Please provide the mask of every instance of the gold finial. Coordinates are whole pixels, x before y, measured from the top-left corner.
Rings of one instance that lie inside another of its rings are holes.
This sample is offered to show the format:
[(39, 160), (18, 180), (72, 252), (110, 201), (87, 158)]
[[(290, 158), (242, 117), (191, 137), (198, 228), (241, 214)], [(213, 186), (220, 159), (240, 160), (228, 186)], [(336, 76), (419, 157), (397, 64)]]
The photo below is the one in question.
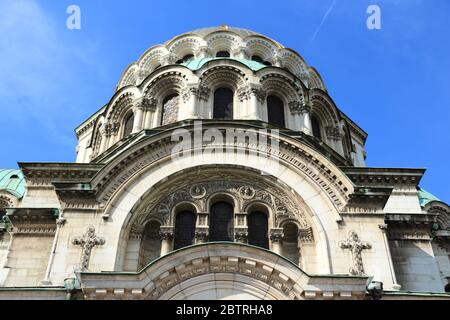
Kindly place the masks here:
[(225, 24), (221, 24), (223, 25), (220, 25), (220, 28), (227, 30), (229, 29), (229, 26)]

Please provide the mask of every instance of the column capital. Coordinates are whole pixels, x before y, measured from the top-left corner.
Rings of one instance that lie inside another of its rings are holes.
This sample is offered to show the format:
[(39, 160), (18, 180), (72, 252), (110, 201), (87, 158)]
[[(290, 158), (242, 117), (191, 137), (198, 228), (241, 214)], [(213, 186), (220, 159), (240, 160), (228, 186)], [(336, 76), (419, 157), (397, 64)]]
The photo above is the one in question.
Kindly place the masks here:
[(189, 86), (185, 88), (184, 88), (181, 93), (182, 98), (185, 103), (192, 97), (190, 96), (198, 96), (199, 92), (199, 88), (196, 86)]
[(246, 227), (238, 227), (234, 229), (234, 234), (236, 242), (245, 243), (247, 243), (248, 237), (248, 228)]
[(199, 242), (204, 242), (208, 241), (209, 237), (209, 227), (196, 227), (195, 232), (195, 239)]
[(282, 228), (272, 228), (269, 233), (269, 237), (272, 242), (280, 242), (283, 240), (284, 234), (284, 229)]
[(301, 105), (300, 101), (292, 101), (288, 103), (289, 108), (291, 113), (294, 114), (300, 114), (301, 112)]
[(161, 225), (159, 234), (161, 239), (162, 240), (172, 240), (174, 236), (174, 227), (170, 226), (162, 226)]

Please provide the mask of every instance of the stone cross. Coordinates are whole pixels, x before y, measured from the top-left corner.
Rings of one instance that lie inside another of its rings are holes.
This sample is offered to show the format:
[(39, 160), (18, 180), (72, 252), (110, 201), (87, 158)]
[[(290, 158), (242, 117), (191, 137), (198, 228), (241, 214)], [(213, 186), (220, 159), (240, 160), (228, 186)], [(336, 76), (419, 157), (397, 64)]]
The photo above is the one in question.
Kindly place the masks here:
[(362, 260), (362, 256), (361, 254), (363, 249), (371, 249), (371, 244), (367, 242), (360, 241), (359, 236), (353, 231), (351, 231), (347, 240), (339, 242), (340, 248), (345, 249), (350, 249), (352, 253), (353, 263), (353, 267), (350, 268), (350, 274), (355, 275), (365, 275), (364, 268)]
[(95, 229), (93, 226), (89, 226), (85, 234), (81, 237), (73, 239), (72, 244), (82, 246), (82, 251), (80, 265), (81, 271), (88, 271), (89, 262), (91, 251), (94, 246), (101, 245), (105, 244), (105, 239), (95, 235)]

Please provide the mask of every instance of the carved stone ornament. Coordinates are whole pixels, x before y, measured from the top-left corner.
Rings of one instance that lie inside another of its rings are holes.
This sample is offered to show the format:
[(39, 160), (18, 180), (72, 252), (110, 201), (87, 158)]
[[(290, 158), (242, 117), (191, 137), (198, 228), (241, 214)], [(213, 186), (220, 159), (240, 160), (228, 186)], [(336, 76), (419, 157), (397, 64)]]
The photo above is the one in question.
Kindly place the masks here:
[(195, 199), (199, 199), (203, 198), (206, 194), (206, 191), (204, 187), (199, 185), (194, 185), (190, 190), (190, 195)]
[(93, 226), (89, 226), (85, 234), (81, 237), (73, 239), (72, 244), (74, 245), (78, 245), (82, 247), (82, 252), (81, 256), (80, 267), (81, 271), (87, 271), (89, 266), (89, 261), (92, 249), (94, 246), (103, 245), (105, 244), (105, 239), (101, 237), (97, 237), (95, 234), (95, 229)]
[(356, 232), (351, 231), (348, 239), (343, 241), (339, 242), (339, 247), (343, 249), (347, 249), (351, 250), (353, 262), (353, 266), (349, 270), (351, 275), (361, 275), (361, 276), (365, 275), (363, 263), (362, 258), (362, 250), (367, 249), (371, 249), (372, 247), (370, 243), (366, 242), (362, 242)]

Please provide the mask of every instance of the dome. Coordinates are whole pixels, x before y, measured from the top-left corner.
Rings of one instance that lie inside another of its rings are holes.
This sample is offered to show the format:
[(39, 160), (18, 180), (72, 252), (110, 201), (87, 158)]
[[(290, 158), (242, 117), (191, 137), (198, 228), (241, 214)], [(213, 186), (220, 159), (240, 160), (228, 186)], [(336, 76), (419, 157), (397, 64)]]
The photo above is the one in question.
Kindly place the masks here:
[(226, 25), (222, 25), (218, 27), (212, 27), (200, 28), (186, 33), (191, 34), (196, 34), (203, 37), (211, 33), (218, 31), (225, 31), (223, 30), (229, 31), (235, 33), (244, 38), (248, 36), (255, 35), (262, 35), (258, 33), (247, 29), (242, 28), (230, 27)]
[(4, 191), (8, 192), (13, 195), (19, 199), (22, 198), (25, 192), (25, 180), (23, 174), (21, 170), (15, 169), (0, 169), (0, 191)]
[[(153, 46), (146, 50), (137, 61), (133, 63), (125, 70), (120, 79), (116, 91), (127, 86), (140, 86), (146, 78), (155, 73), (162, 67), (173, 65), (179, 65), (187, 61), (186, 58), (195, 59), (201, 67), (207, 59), (219, 58), (219, 53), (226, 53), (225, 57), (239, 61), (254, 71), (261, 69), (265, 66), (285, 69), (295, 76), (310, 89), (316, 88), (326, 91), (321, 77), (315, 69), (309, 66), (301, 56), (296, 51), (286, 47), (271, 38), (250, 30), (223, 25), (218, 27), (210, 27), (193, 30), (174, 37), (162, 44)], [(200, 68), (191, 68), (194, 62), (187, 67), (194, 71)], [(253, 62), (264, 64), (260, 66)]]
[(234, 58), (236, 59), (224, 58), (205, 58), (201, 59), (194, 59), (187, 62), (181, 64), (193, 71), (194, 71), (199, 69), (208, 62), (221, 59), (228, 59), (232, 60), (237, 61), (248, 67), (250, 69), (254, 71), (257, 71), (265, 67), (267, 67), (263, 64), (252, 60), (244, 59), (240, 59)]
[(429, 203), (433, 201), (442, 201), (435, 196), (422, 188), (421, 189), (419, 186), (418, 191), (419, 202), (422, 207), (426, 206)]

